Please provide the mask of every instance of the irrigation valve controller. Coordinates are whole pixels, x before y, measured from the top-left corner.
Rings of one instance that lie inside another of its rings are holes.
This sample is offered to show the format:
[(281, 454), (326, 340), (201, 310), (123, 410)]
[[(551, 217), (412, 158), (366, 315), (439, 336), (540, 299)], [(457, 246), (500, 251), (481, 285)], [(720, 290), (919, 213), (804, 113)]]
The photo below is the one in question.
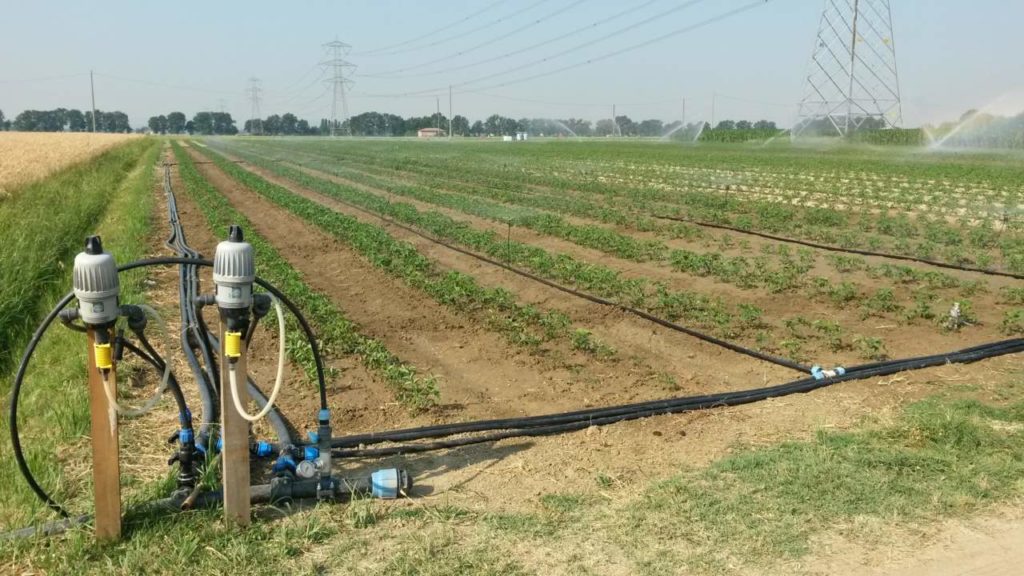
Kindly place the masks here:
[(74, 294), (80, 303), (79, 314), (84, 324), (98, 326), (107, 325), (116, 321), (119, 315), (118, 301), (119, 295), (119, 283), (117, 265), (112, 255), (103, 251), (102, 243), (98, 235), (87, 238), (85, 251), (80, 253), (75, 257), (73, 271), (73, 282)]
[(222, 309), (238, 310), (236, 309), (248, 310), (253, 304), (252, 288), (255, 277), (254, 251), (252, 245), (244, 241), (242, 230), (239, 226), (231, 226), (228, 239), (219, 243), (215, 253), (213, 279), (216, 285), (216, 305)]

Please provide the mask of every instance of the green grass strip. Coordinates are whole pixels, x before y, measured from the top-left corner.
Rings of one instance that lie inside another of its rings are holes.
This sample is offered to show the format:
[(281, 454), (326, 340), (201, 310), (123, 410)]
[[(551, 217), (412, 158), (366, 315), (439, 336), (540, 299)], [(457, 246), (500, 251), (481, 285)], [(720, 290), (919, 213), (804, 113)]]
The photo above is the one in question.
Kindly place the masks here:
[[(323, 351), (358, 355), (366, 367), (380, 374), (395, 393), (398, 401), (412, 409), (426, 409), (435, 404), (440, 396), (435, 375), (421, 376), (416, 368), (390, 352), (383, 343), (359, 333), (358, 325), (345, 317), (327, 296), (315, 291), (304, 282), (302, 277), (268, 241), (257, 233), (251, 222), (228, 204), (220, 194), (197, 170), (189, 155), (176, 141), (172, 141), (181, 177), (186, 187), (185, 191), (199, 207), (212, 231), (226, 231), (231, 224), (240, 224), (245, 230), (247, 239), (255, 248), (259, 273), (295, 301), (316, 327)], [(295, 321), (291, 318), (287, 347), (290, 357), (302, 366), (311, 382), (315, 379), (315, 366), (310, 348), (306, 343)]]
[[(89, 164), (30, 186), (16, 200), (40, 219), (30, 224), (47, 232), (37, 237), (35, 231), (22, 229), (25, 249), (30, 251), (24, 274), (40, 282), (34, 294), (18, 293), (14, 284), (4, 284), (5, 298), (10, 288), (26, 299), (31, 313), (22, 321), (29, 325), (38, 321), (42, 310), (52, 307), (59, 297), (71, 289), (71, 262), (87, 234), (100, 233), (105, 247), (121, 264), (144, 257), (148, 248), (153, 200), (153, 167), (160, 149), (154, 139), (141, 139), (104, 154)], [(79, 441), (89, 435), (89, 404), (86, 378), (84, 337), (55, 323), (37, 349), (23, 387), (19, 408), (19, 424), (27, 460), (41, 485), (60, 502), (69, 503), (71, 510), (83, 511), (91, 499), (89, 474), (66, 476), (61, 462), (66, 458), (78, 461), (89, 445)], [(0, 453), (0, 530), (20, 527), (36, 517), (50, 519), (43, 506), (22, 479), (9, 446)], [(126, 302), (141, 302), (144, 273), (130, 273), (121, 278), (121, 299)], [(0, 392), (6, 399), (13, 380), (13, 372), (0, 377)], [(10, 428), (6, 408), (0, 421), (0, 432), (6, 444)], [(71, 446), (77, 451), (61, 457), (58, 450)], [(51, 242), (49, 246), (29, 244), (28, 238)], [(37, 214), (45, 210), (52, 219)]]

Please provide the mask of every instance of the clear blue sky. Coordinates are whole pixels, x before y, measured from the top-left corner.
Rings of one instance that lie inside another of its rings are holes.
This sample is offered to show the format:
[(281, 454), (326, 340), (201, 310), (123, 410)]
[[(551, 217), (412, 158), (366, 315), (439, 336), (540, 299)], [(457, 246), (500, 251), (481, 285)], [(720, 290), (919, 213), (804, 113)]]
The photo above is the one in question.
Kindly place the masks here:
[[(0, 107), (9, 117), (26, 108), (89, 107), (88, 71), (95, 68), (97, 107), (127, 111), (134, 126), (144, 125), (148, 116), (180, 109), (190, 116), (198, 110), (224, 108), (240, 120), (250, 115), (245, 92), (248, 77), (263, 79), (263, 115), (291, 111), (311, 120), (329, 115), (330, 101), (316, 64), (325, 57), (321, 45), (336, 38), (353, 45), (349, 60), (358, 66), (348, 106), (352, 114), (374, 109), (409, 116), (433, 113), (434, 95), (393, 98), (370, 95), (416, 92), (467, 82), (518, 66), (523, 70), (455, 89), (455, 112), (477, 120), (495, 112), (514, 117), (581, 117), (593, 120), (610, 116), (612, 103), (635, 120), (651, 117), (669, 120), (679, 118), (685, 96), (688, 120), (709, 119), (713, 92), (717, 94), (717, 118), (769, 118), (788, 125), (799, 97), (822, 6), (822, 0), (772, 0), (749, 11), (651, 45), (578, 68), (508, 86), (492, 87), (503, 80), (523, 78), (607, 54), (747, 4), (750, 0), (706, 0), (609, 39), (609, 33), (684, 3), (680, 0), (505, 0), (475, 17), (423, 39), (394, 49), (395, 53), (362, 53), (406, 42), (481, 10), (497, 0), (380, 0), (268, 2), (120, 1), (70, 2), (3, 0), (0, 4)], [(891, 0), (906, 125), (948, 119), (1002, 97), (1003, 106), (1024, 111), (1024, 99), (1017, 98), (1024, 83), (1024, 2), (1017, 0)], [(409, 68), (425, 72), (472, 63), (552, 39), (547, 45), (479, 66), (428, 76), (385, 79), (368, 75)], [(566, 33), (632, 7), (630, 14), (561, 40)], [(527, 64), (591, 40), (593, 45), (527, 68)], [(440, 106), (447, 115), (446, 88)]]

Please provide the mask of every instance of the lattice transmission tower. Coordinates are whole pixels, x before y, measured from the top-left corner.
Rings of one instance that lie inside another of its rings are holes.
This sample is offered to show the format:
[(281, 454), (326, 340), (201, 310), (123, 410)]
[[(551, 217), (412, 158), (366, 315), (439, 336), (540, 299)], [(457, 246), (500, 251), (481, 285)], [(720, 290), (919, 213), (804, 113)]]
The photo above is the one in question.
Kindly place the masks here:
[(339, 125), (338, 118), (338, 106), (340, 101), (342, 116), (342, 124), (346, 127), (347, 132), (351, 135), (351, 128), (348, 124), (349, 117), (346, 90), (354, 83), (345, 75), (350, 71), (355, 69), (355, 65), (344, 59), (351, 50), (351, 46), (340, 41), (336, 40), (323, 45), (327, 58), (319, 64), (332, 74), (325, 81), (332, 85), (331, 135), (336, 136)]
[(262, 98), (262, 84), (259, 78), (253, 77), (249, 79), (249, 86), (246, 91), (250, 102), (250, 115), (249, 132), (251, 135), (262, 134), (262, 123), (260, 106)]
[(797, 136), (803, 133), (848, 135), (860, 128), (893, 128), (902, 125), (902, 113), (890, 0), (825, 0), (807, 77), (805, 94), (798, 107), (797, 120), (792, 133)]

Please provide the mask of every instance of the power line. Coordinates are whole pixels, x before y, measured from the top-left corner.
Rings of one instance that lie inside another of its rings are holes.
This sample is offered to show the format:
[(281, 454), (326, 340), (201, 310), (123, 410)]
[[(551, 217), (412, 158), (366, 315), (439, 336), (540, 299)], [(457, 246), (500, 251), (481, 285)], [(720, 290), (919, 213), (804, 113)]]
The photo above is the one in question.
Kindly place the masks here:
[(459, 20), (444, 25), (411, 39), (395, 44), (375, 49), (353, 53), (353, 55), (362, 56), (367, 56), (380, 55), (379, 52), (395, 49), (430, 37), (437, 33), (445, 31), (472, 19), (486, 12), (495, 7), (508, 1), (509, 0), (499, 0), (487, 5), (479, 10), (468, 15)]
[[(690, 0), (672, 8), (606, 34), (602, 37), (579, 44), (556, 53), (524, 64), (452, 85), (456, 88), (474, 84), (497, 77), (502, 77), (514, 72), (535, 66), (580, 50), (655, 21), (665, 16), (700, 3), (707, 0)], [(695, 26), (686, 27), (638, 44), (576, 64), (560, 68), (554, 72), (537, 74), (520, 80), (506, 82), (479, 89), (484, 90), (544, 76), (582, 66), (642, 47), (691, 30), (752, 8), (759, 4), (768, 2), (770, 0), (760, 0), (700, 23)], [(424, 94), (432, 94), (438, 92), (444, 88), (433, 88), (417, 91), (393, 94), (371, 94), (376, 97), (400, 97)]]
[(769, 2), (771, 0), (755, 0), (747, 4), (689, 26), (675, 30), (648, 40), (580, 62), (549, 71), (481, 88), (481, 90), (488, 90), (528, 81), (564, 72), (569, 70), (598, 62), (635, 50), (654, 44), (672, 37), (692, 31), (753, 9)]
[(237, 94), (237, 92), (225, 90), (219, 90), (192, 86), (171, 84), (162, 82), (110, 74), (99, 72), (95, 72), (95, 76), (113, 80), (141, 84), (170, 89), (216, 94), (228, 94), (232, 95)]
[(474, 28), (469, 32), (459, 32), (433, 41), (429, 43), (389, 52), (378, 54), (372, 54), (375, 56), (385, 56), (394, 55), (431, 48), (451, 41), (456, 39), (463, 38), (469, 34), (477, 33), (483, 31), (499, 24), (511, 18), (513, 18), (551, 0), (538, 0), (532, 4)]
[[(518, 34), (532, 27), (542, 23), (571, 9), (587, 1), (588, 0), (577, 0), (560, 8), (499, 36), (490, 38), (473, 46), (434, 60), (425, 64), (421, 64), (373, 74), (360, 74), (360, 76), (384, 78), (399, 78), (406, 77), (402, 73), (418, 69), (438, 62), (463, 56), (484, 47), (490, 46), (497, 42)], [(435, 75), (441, 72), (433, 72), (425, 74), (414, 74), (409, 76)]]
[[(643, 9), (662, 0), (650, 0), (638, 6), (632, 7), (591, 23), (591, 24), (577, 28), (561, 35), (515, 50), (467, 64), (445, 68), (440, 70), (404, 75), (405, 78), (429, 76), (453, 72), (475, 67), (501, 60), (551, 44), (597, 27)], [(437, 60), (420, 65), (424, 67), (436, 64), (441, 60)]]

